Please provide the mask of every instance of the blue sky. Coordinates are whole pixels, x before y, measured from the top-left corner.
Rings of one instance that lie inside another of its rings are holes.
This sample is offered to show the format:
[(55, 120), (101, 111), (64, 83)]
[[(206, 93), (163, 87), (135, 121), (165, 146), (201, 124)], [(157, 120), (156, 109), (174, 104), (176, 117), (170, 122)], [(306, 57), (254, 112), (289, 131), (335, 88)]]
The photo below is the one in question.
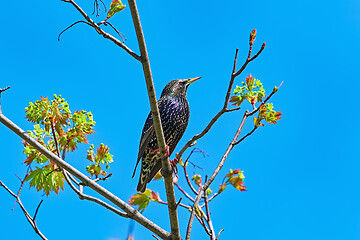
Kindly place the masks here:
[[(212, 188), (216, 189), (229, 168), (244, 170), (248, 192), (239, 192), (231, 187), (210, 204), (216, 232), (225, 227), (220, 239), (233, 239), (234, 235), (253, 240), (266, 239), (286, 240), (309, 239), (360, 239), (360, 189), (357, 176), (360, 165), (358, 156), (359, 114), (357, 107), (357, 90), (360, 86), (359, 77), (360, 2), (354, 0), (338, 1), (209, 1), (137, 1), (148, 48), (156, 89), (158, 96), (167, 82), (175, 78), (204, 77), (189, 87), (188, 95), (191, 111), (189, 126), (176, 151), (195, 134), (201, 131), (222, 106), (231, 71), (235, 49), (239, 47), (239, 65), (246, 58), (249, 34), (254, 27), (258, 32), (254, 48), (258, 50), (263, 42), (267, 42), (266, 48), (259, 58), (244, 71), (235, 84), (240, 84), (249, 73), (261, 80), (268, 91), (283, 81), (281, 89), (272, 99), (276, 109), (284, 114), (277, 125), (266, 125), (232, 151), (219, 177)], [(2, 75), (0, 87), (12, 86), (2, 97), (2, 112), (25, 130), (33, 129), (31, 124), (26, 121), (24, 111), (29, 102), (57, 93), (69, 101), (72, 111), (84, 109), (94, 114), (96, 132), (89, 140), (97, 146), (102, 142), (108, 145), (115, 160), (110, 169), (114, 175), (103, 185), (126, 201), (134, 193), (138, 178), (130, 179), (135, 165), (140, 134), (149, 109), (141, 65), (122, 50), (85, 25), (78, 25), (64, 34), (58, 43), (57, 36), (65, 28), (74, 22), (82, 19), (72, 6), (57, 0), (47, 1), (3, 1), (0, 19), (3, 23), (0, 41), (0, 68)], [(90, 202), (81, 201), (68, 187), (58, 195), (43, 196), (35, 190), (24, 187), (21, 199), (32, 214), (41, 198), (45, 200), (37, 217), (38, 226), (49, 239), (126, 239), (129, 219), (123, 219)], [(227, 114), (217, 123), (209, 134), (196, 144), (211, 156), (205, 158), (196, 154), (191, 160), (206, 169), (204, 174), (210, 174), (226, 149), (241, 120), (242, 112)], [(4, 126), (0, 126), (1, 169), (0, 179), (16, 192), (20, 183), (15, 175), (24, 176), (26, 169), (22, 163), (25, 157), (21, 140)], [(12, 212), (14, 200), (4, 189), (0, 189), (0, 230), (4, 238), (21, 239), (38, 239), (17, 205)], [(109, 21), (128, 37), (126, 45), (138, 53), (129, 7)], [(143, 214), (168, 230), (167, 208), (153, 203)], [(68, 161), (83, 171), (86, 165), (85, 157), (87, 147), (83, 146), (75, 153), (67, 155)], [(150, 232), (136, 224), (135, 239), (153, 239)], [(181, 232), (184, 237), (189, 213), (182, 209), (179, 213), (181, 224)], [(205, 239), (206, 235), (196, 221), (192, 235), (193, 239)], [(149, 184), (150, 188), (160, 192), (160, 196), (165, 199), (162, 182)], [(92, 1), (78, 0), (79, 4), (90, 14), (92, 10)], [(249, 131), (253, 125), (250, 120), (244, 130)]]

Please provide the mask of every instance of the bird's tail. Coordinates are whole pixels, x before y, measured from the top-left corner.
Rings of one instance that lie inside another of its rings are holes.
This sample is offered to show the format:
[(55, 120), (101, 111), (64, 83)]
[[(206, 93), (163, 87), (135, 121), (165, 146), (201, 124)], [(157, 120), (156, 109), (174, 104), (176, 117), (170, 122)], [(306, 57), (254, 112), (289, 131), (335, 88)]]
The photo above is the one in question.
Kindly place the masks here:
[(144, 167), (141, 167), (141, 170), (139, 180), (137, 187), (137, 191), (140, 192), (144, 192), (146, 188), (147, 183), (148, 183), (147, 179), (150, 172), (151, 171), (147, 171), (142, 168)]
[[(152, 179), (161, 168), (161, 161), (154, 161), (148, 162), (143, 159), (139, 180), (137, 188), (137, 191), (142, 192), (143, 192), (146, 190), (146, 186)], [(155, 165), (152, 164), (156, 163), (155, 164)]]

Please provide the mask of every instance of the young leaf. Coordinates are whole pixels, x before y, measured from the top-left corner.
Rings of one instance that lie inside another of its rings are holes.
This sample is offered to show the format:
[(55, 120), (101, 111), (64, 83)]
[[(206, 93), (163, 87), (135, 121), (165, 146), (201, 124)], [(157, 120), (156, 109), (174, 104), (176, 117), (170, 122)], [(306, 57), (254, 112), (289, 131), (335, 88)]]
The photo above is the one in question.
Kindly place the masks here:
[(192, 178), (192, 180), (194, 180), (196, 185), (200, 187), (202, 182), (201, 175), (196, 174), (196, 176), (195, 174)]
[(153, 198), (152, 197), (152, 191), (148, 189), (147, 189), (142, 193), (138, 193), (132, 196), (129, 201), (129, 204), (134, 206), (138, 206), (138, 211), (141, 213), (145, 210), (149, 203)]
[(120, 0), (114, 0), (111, 2), (110, 9), (108, 12), (106, 20), (110, 18), (116, 13), (122, 11), (126, 6), (125, 4), (124, 6)]

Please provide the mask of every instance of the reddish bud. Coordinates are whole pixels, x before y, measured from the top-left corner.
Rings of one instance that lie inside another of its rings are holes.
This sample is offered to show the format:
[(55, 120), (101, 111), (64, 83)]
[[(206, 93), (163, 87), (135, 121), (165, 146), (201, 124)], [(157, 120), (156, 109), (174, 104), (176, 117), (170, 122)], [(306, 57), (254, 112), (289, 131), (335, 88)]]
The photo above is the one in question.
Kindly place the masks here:
[(256, 29), (252, 30), (252, 32), (250, 33), (250, 37), (249, 41), (250, 45), (253, 45), (254, 42), (256, 37)]
[(264, 49), (266, 45), (266, 43), (265, 41), (262, 45), (261, 49)]

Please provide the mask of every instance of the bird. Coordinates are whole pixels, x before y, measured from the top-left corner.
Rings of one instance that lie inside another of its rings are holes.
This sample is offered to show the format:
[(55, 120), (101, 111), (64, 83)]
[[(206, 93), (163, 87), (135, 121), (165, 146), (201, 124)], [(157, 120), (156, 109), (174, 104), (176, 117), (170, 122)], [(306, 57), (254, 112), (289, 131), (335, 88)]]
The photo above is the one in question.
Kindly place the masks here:
[[(160, 98), (157, 102), (167, 149), (167, 155), (170, 156), (174, 150), (186, 130), (189, 120), (190, 112), (189, 105), (186, 96), (188, 86), (192, 83), (201, 78), (202, 77), (195, 77), (195, 78), (171, 80), (163, 89)], [(143, 192), (146, 190), (146, 186), (161, 168), (162, 166), (161, 159), (157, 153), (159, 149), (151, 112), (150, 112), (145, 122), (142, 132), (139, 146), (139, 150), (136, 164), (132, 178), (135, 175), (137, 167), (141, 159), (141, 169), (137, 189), (138, 192)]]

